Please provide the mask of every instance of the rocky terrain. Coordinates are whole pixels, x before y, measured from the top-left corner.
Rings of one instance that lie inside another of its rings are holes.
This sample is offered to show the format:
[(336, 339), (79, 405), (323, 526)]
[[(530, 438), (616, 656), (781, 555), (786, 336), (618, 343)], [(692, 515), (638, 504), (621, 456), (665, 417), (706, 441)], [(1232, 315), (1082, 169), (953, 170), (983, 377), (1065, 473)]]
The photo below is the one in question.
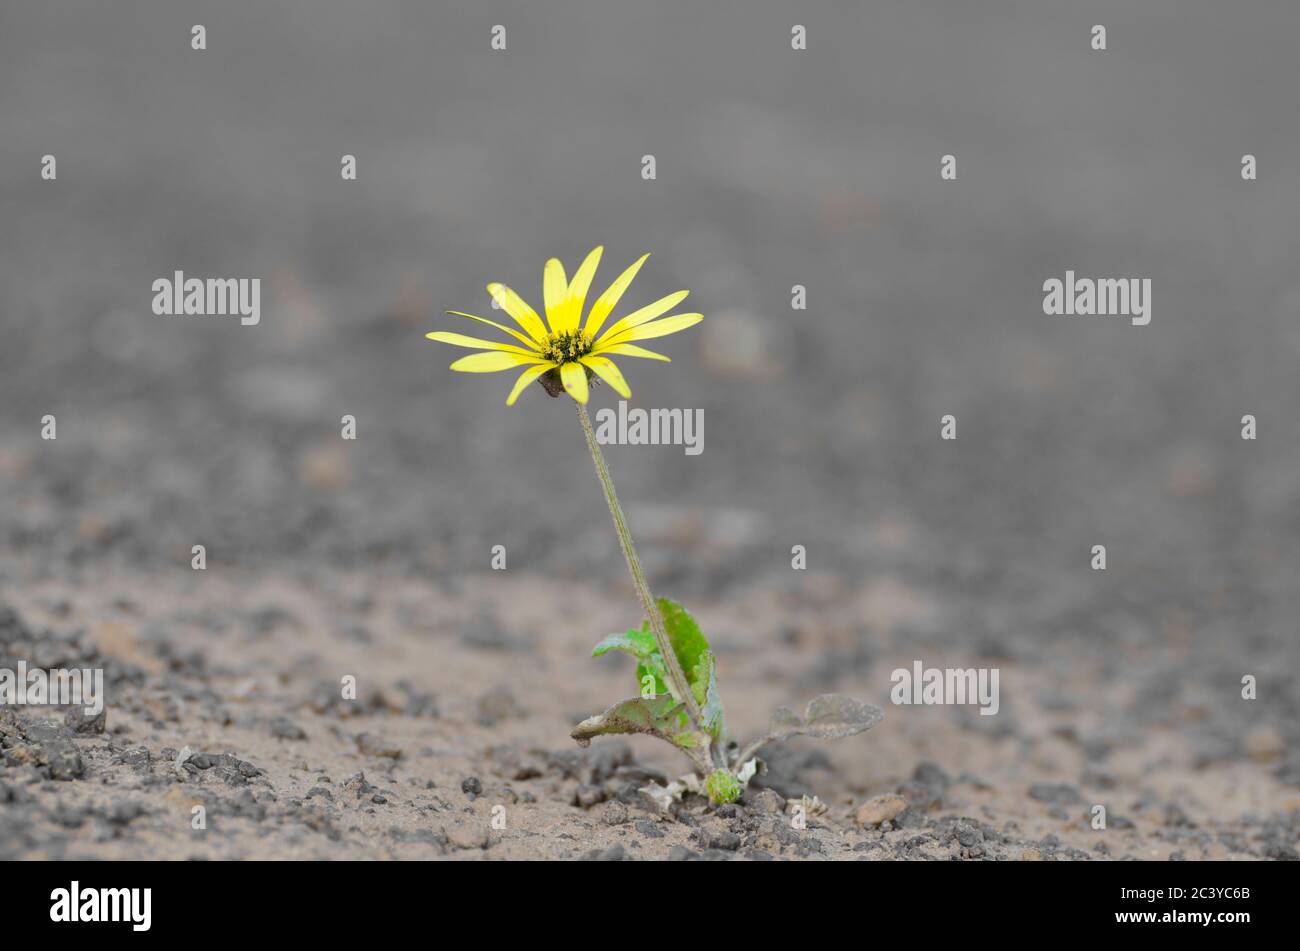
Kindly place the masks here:
[[(628, 690), (632, 672), (619, 663), (586, 661), (581, 631), (536, 628), (527, 612), (494, 605), (544, 604), (552, 586), (543, 579), (468, 578), (446, 586), (329, 572), (314, 582), (233, 584), (226, 578), (169, 597), (152, 578), (114, 577), (110, 597), (37, 586), (3, 612), (0, 667), (23, 657), (50, 667), (104, 668), (109, 703), (103, 720), (16, 707), (0, 711), (0, 856), (7, 858), (705, 858), (908, 859), (1295, 858), (1299, 824), (1293, 735), (1223, 715), (1191, 695), (1136, 699), (1110, 671), (1082, 659), (1064, 676), (1038, 658), (998, 660), (1015, 708), (984, 719), (971, 708), (888, 708), (885, 724), (851, 741), (773, 748), (766, 771), (738, 805), (714, 809), (691, 797), (672, 815), (663, 815), (638, 789), (677, 776), (687, 762), (653, 741), (598, 741), (585, 751), (566, 740), (570, 725)], [(724, 697), (733, 729), (757, 731), (765, 708), (825, 689), (874, 681), (902, 642), (874, 661), (850, 658), (833, 641), (853, 624), (835, 608), (848, 592), (824, 576), (785, 591), (803, 620), (765, 632), (766, 645), (744, 644), (714, 605), (700, 612), (719, 624)], [(899, 585), (858, 600), (859, 622), (887, 623), (917, 608)], [(597, 617), (613, 624), (626, 605), (598, 587), (576, 587)], [(1099, 802), (1107, 807), (1107, 829), (1092, 829), (1090, 809)], [(802, 829), (792, 807), (818, 797)], [(339, 683), (357, 677), (356, 700), (343, 700)], [(1159, 724), (1144, 734), (1127, 722), (1137, 716)]]

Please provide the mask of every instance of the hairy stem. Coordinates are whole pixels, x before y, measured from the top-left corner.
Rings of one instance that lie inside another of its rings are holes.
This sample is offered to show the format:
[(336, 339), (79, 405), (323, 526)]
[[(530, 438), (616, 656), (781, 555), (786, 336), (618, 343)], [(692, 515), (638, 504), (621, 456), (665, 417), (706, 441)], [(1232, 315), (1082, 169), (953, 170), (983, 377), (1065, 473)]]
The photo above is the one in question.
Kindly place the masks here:
[[(707, 736), (699, 706), (687, 680), (665, 628), (661, 613), (651, 593), (633, 545), (632, 539), (601, 450), (597, 441), (585, 406), (574, 401), (593, 461), (613, 519), (621, 547), (659, 649), (663, 656), (673, 692), (679, 696), (686, 707), (693, 728)], [(712, 750), (715, 760), (720, 751)]]

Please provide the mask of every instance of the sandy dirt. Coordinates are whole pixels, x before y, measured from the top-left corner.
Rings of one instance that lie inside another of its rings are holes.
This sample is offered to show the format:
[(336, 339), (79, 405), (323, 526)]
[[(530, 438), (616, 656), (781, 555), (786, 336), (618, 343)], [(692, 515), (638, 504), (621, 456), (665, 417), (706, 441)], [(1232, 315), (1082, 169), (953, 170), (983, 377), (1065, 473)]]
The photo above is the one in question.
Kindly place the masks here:
[[(446, 586), (354, 573), (326, 573), (310, 581), (242, 577), (231, 571), (161, 592), (155, 577), (120, 575), (102, 579), (112, 597), (50, 584), (28, 587), (4, 622), (4, 648), (68, 666), (103, 666), (111, 696), (106, 732), (35, 731), (39, 714), (3, 714), (0, 797), (5, 817), (0, 854), (8, 858), (578, 858), (582, 857), (884, 859), (1294, 858), (1300, 794), (1279, 776), (1283, 742), (1276, 732), (1249, 728), (1232, 737), (1206, 733), (1210, 711), (1194, 697), (1164, 698), (1159, 725), (1136, 741), (1122, 727), (1124, 711), (1149, 708), (1102, 663), (1084, 658), (996, 659), (1015, 709), (984, 719), (971, 708), (886, 708), (886, 721), (867, 734), (837, 743), (800, 742), (773, 754), (768, 771), (736, 806), (714, 809), (691, 797), (677, 814), (665, 817), (637, 788), (683, 773), (687, 760), (651, 739), (597, 741), (585, 752), (566, 739), (573, 722), (634, 691), (630, 662), (583, 659), (597, 634), (617, 626), (631, 594), (575, 582), (565, 589), (586, 607), (590, 630), (538, 624), (536, 612), (559, 608), (552, 581), (491, 572)], [(782, 619), (759, 591), (749, 592), (749, 612), (705, 601), (697, 613), (716, 629), (729, 722), (739, 736), (758, 731), (769, 709), (845, 685), (844, 670), (885, 671), (909, 662), (903, 629), (923, 621), (925, 596), (896, 579), (855, 591), (827, 576), (810, 575), (786, 585), (781, 600), (798, 608)], [(907, 806), (882, 827), (855, 822), (858, 806), (884, 794), (900, 794)], [(845, 656), (845, 633), (861, 625), (885, 632), (871, 662)], [(811, 793), (828, 807), (797, 830), (791, 806)], [(1122, 662), (1155, 675), (1159, 659), (1135, 649)], [(1108, 809), (1104, 832), (1089, 825), (1095, 803)], [(339, 683), (357, 677), (357, 700), (344, 701)], [(176, 767), (184, 747), (209, 758)], [(194, 806), (206, 809), (206, 829), (191, 828)], [(1223, 747), (1197, 745), (1209, 734)]]

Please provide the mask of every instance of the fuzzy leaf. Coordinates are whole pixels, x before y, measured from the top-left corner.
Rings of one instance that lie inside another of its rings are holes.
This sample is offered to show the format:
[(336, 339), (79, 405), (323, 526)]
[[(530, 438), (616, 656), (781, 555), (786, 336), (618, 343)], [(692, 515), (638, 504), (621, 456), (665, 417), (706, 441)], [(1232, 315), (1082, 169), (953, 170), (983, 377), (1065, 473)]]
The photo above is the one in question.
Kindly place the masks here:
[(629, 734), (638, 733), (654, 735), (671, 743), (691, 755), (707, 748), (707, 738), (689, 727), (685, 708), (669, 694), (647, 699), (638, 697), (617, 703), (602, 714), (584, 720), (571, 731), (571, 735), (580, 745), (587, 746), (593, 737), (609, 734)]
[(883, 711), (879, 708), (843, 695), (826, 694), (814, 698), (807, 706), (804, 716), (800, 717), (787, 708), (779, 708), (772, 716), (767, 737), (768, 741), (784, 740), (798, 735), (806, 735), (822, 738), (842, 738), (868, 730), (883, 719)]
[(641, 629), (630, 629), (624, 634), (615, 633), (608, 636), (593, 649), (593, 656), (600, 656), (612, 650), (619, 650), (632, 655), (637, 659), (636, 677), (639, 687), (647, 674), (653, 675), (656, 695), (670, 693), (664, 661), (647, 622)]
[(624, 633), (611, 634), (599, 643), (592, 651), (592, 656), (601, 656), (611, 650), (620, 650), (628, 653), (641, 660), (659, 652), (652, 633), (647, 629), (631, 629)]
[(757, 774), (758, 768), (758, 761), (752, 758), (743, 763), (737, 771), (737, 777), (742, 785), (747, 785), (750, 780)]
[[(698, 703), (704, 707), (710, 692), (717, 698), (716, 684), (710, 685), (712, 661), (700, 666), (704, 655), (712, 656), (708, 642), (697, 623), (682, 605), (668, 598), (660, 597), (657, 602), (669, 640)], [(593, 656), (600, 656), (611, 650), (622, 650), (638, 659), (636, 674), (639, 685), (647, 674), (654, 675), (656, 694), (672, 694), (672, 685), (668, 682), (666, 662), (655, 641), (650, 622), (647, 618), (639, 629), (630, 629), (624, 634), (613, 634), (601, 641), (593, 651)], [(717, 730), (710, 726), (715, 735), (721, 735), (721, 703), (717, 700)]]
[(715, 659), (711, 651), (706, 650), (688, 676), (695, 697), (700, 706), (704, 726), (719, 743), (725, 743), (725, 728), (722, 704), (717, 686)]
[(665, 629), (683, 670), (689, 678), (704, 654), (710, 650), (710, 646), (695, 620), (683, 606), (669, 598), (661, 597), (656, 599), (665, 625)]

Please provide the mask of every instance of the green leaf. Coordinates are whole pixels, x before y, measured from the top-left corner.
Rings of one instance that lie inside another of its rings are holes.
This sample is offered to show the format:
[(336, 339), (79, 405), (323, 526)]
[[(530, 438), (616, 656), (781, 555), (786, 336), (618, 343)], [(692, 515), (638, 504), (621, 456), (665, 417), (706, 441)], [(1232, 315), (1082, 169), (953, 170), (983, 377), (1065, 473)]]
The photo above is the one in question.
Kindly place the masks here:
[(725, 740), (725, 729), (722, 704), (717, 686), (715, 658), (706, 637), (695, 620), (682, 605), (670, 599), (661, 597), (657, 599), (667, 632), (695, 698), (700, 707), (704, 726), (715, 739), (721, 742)]
[[(707, 689), (706, 674), (696, 672), (702, 657), (710, 652), (709, 644), (696, 622), (683, 606), (668, 598), (660, 597), (657, 602), (670, 643), (699, 703), (704, 704), (704, 694), (696, 685), (696, 679), (702, 679)], [(600, 656), (612, 650), (619, 650), (630, 654), (638, 659), (637, 675), (638, 685), (648, 673), (654, 675), (656, 694), (672, 693), (672, 686), (668, 681), (666, 663), (655, 640), (649, 619), (645, 619), (639, 629), (629, 629), (626, 633), (609, 635), (593, 649), (593, 656)]]
[(632, 655), (638, 660), (636, 675), (639, 688), (647, 674), (654, 676), (655, 694), (666, 694), (671, 692), (667, 683), (667, 673), (662, 655), (659, 651), (653, 633), (646, 622), (641, 629), (630, 629), (624, 634), (615, 633), (602, 640), (593, 650), (593, 656), (600, 656), (612, 650), (618, 650)]
[(717, 685), (715, 656), (707, 650), (700, 658), (694, 669), (687, 676), (700, 709), (704, 726), (717, 741), (725, 743), (725, 728), (722, 703)]
[(600, 642), (593, 650), (592, 656), (600, 656), (612, 650), (621, 650), (643, 660), (659, 652), (654, 638), (648, 627), (640, 630), (632, 629), (623, 634), (617, 633), (610, 635)]
[(610, 734), (649, 733), (669, 738), (679, 733), (683, 723), (684, 708), (668, 694), (647, 699), (637, 698), (622, 701), (612, 706), (603, 713), (583, 721), (571, 731), (571, 736), (585, 746), (594, 736)]
[[(696, 621), (682, 605), (668, 598), (660, 597), (657, 601), (667, 636), (705, 721), (704, 726), (715, 739), (722, 741), (725, 737), (722, 705), (718, 691), (714, 656), (707, 640)], [(594, 648), (592, 656), (600, 656), (612, 650), (619, 650), (630, 654), (638, 660), (636, 672), (638, 687), (647, 675), (653, 675), (656, 695), (671, 695), (680, 703), (686, 698), (676, 697), (668, 676), (666, 662), (656, 643), (648, 617), (639, 629), (609, 635)]]
[(689, 680), (704, 654), (710, 651), (710, 646), (695, 620), (683, 606), (669, 598), (659, 597), (657, 601), (669, 640), (673, 647), (682, 668)]
[(649, 698), (635, 698), (618, 702), (603, 713), (583, 721), (571, 731), (571, 735), (581, 746), (587, 746), (593, 737), (610, 734), (649, 734), (668, 741), (682, 750), (698, 764), (708, 765), (707, 755), (708, 738), (690, 728), (685, 707), (669, 694)]

